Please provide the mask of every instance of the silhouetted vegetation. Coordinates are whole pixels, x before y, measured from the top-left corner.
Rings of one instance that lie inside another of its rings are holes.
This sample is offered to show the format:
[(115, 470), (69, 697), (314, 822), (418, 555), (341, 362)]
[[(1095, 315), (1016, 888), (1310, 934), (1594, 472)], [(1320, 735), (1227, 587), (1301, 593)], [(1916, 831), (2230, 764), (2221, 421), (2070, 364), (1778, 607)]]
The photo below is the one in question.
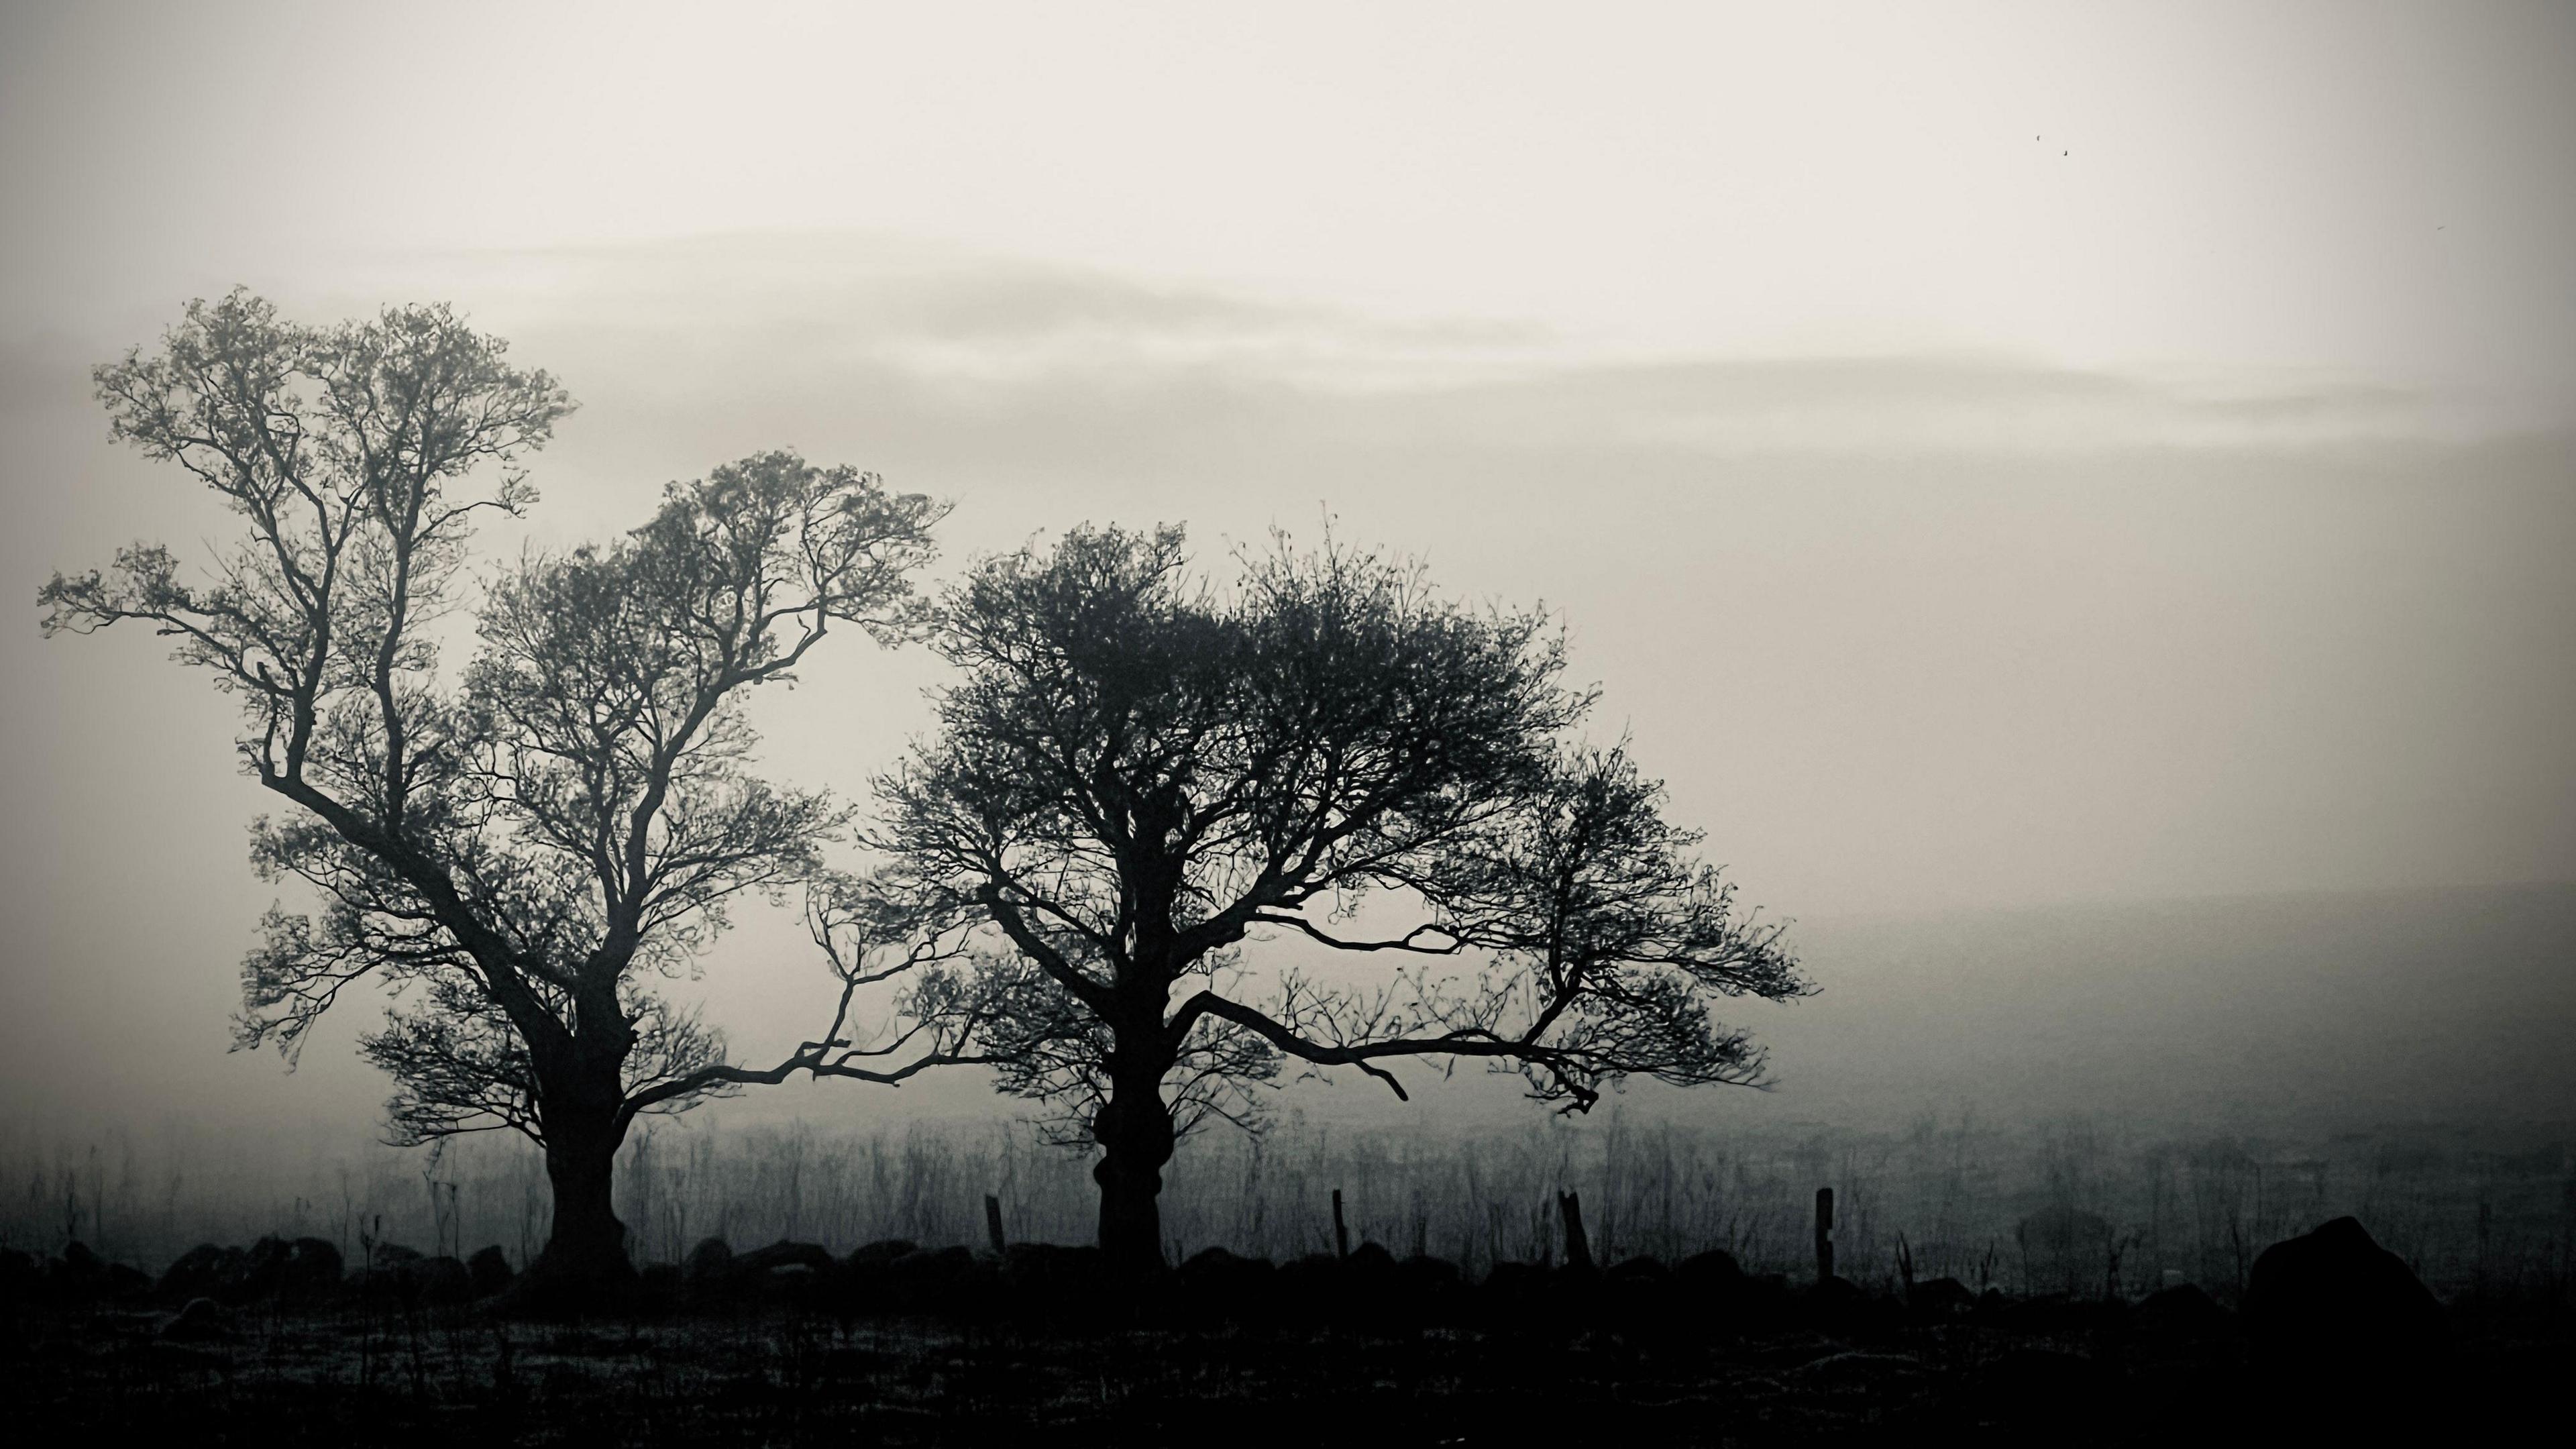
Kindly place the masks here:
[[(2164, 1442), (2335, 1429), (2503, 1426), (2536, 1406), (2575, 1326), (2565, 1148), (2407, 1151), (2397, 1138), (2346, 1145), (2284, 1199), (2202, 1193), (2226, 1223), (2192, 1219), (2152, 1243), (2163, 1163), (2220, 1175), (2292, 1162), (2280, 1145), (2170, 1152), (2061, 1127), (2024, 1138), (1974, 1131), (1725, 1141), (1679, 1133), (1529, 1133), (1466, 1151), (1397, 1139), (1274, 1135), (1261, 1179), (1174, 1180), (1169, 1221), (1300, 1205), (1236, 1249), (1174, 1243), (1181, 1268), (1146, 1285), (1112, 1277), (1098, 1249), (1012, 1240), (1000, 1254), (966, 1247), (981, 1201), (963, 1188), (1006, 1167), (1057, 1179), (1002, 1181), (1016, 1224), (1050, 1209), (1080, 1226), (1084, 1183), (1060, 1151), (927, 1135), (839, 1143), (794, 1135), (630, 1148), (624, 1209), (653, 1244), (695, 1235), (684, 1255), (649, 1254), (639, 1296), (616, 1313), (558, 1325), (494, 1315), (511, 1252), (456, 1252), (485, 1222), (464, 1207), (508, 1182), (503, 1161), (413, 1188), (418, 1247), (390, 1240), (396, 1224), (362, 1214), (346, 1262), (326, 1236), (202, 1246), (147, 1274), (77, 1242), (0, 1254), (6, 1355), (23, 1421), (189, 1430), (193, 1439), (569, 1435), (634, 1443), (874, 1438), (913, 1443), (1043, 1430), (1169, 1435), (1235, 1422), (1246, 1408), (1361, 1414), (1395, 1438), (1617, 1429), (1682, 1443), (1796, 1441), (1868, 1433), (2004, 1433), (2064, 1442)], [(2048, 1292), (2015, 1257), (2010, 1226), (2064, 1207), (2070, 1194), (2111, 1223), (2122, 1253), (2086, 1293)], [(145, 1208), (114, 1188), (84, 1193), (85, 1155), (12, 1207), (13, 1245), (41, 1195), (86, 1229)], [(2252, 1301), (2232, 1282), (2169, 1282), (2163, 1262), (2209, 1252), (2210, 1229), (2250, 1242)], [(1838, 1174), (1836, 1278), (1808, 1274), (1810, 1168)], [(1501, 1198), (1518, 1205), (1473, 1265), (1448, 1256), (1440, 1235)], [(1565, 1264), (1558, 1183), (1579, 1184), (1594, 1267)], [(2335, 1211), (2353, 1195), (2403, 1222), (2407, 1204), (2426, 1214), (2413, 1229), (2366, 1230)], [(1346, 1183), (1354, 1247), (1342, 1256), (1330, 1238), (1327, 1180)], [(2383, 1251), (2373, 1288), (2315, 1265)], [(919, 1234), (830, 1245), (894, 1222)], [(2374, 1313), (2405, 1319), (2413, 1338), (2370, 1330)], [(1489, 1195), (1432, 1205), (1430, 1184)], [(2412, 1263), (2446, 1286), (2438, 1308)]]
[(480, 591), (476, 654), (459, 687), (439, 675), (439, 618), (459, 604), (472, 524), (533, 503), (523, 466), (573, 404), (549, 375), (509, 367), (504, 346), (439, 307), (400, 308), (328, 329), (297, 325), (241, 291), (192, 305), (160, 345), (95, 372), (115, 435), (209, 487), (241, 522), (240, 534), (192, 581), (165, 547), (133, 544), (107, 570), (56, 576), (40, 591), (47, 634), (138, 623), (176, 641), (176, 655), (242, 701), (241, 760), (291, 814), (254, 827), (254, 859), (264, 879), (298, 881), (321, 900), (316, 915), (275, 908), (245, 966), (238, 1044), (294, 1051), (351, 986), (372, 979), (403, 994), (361, 1049), (393, 1078), (392, 1129), (413, 1143), (499, 1127), (543, 1147), (554, 1196), (541, 1278), (577, 1292), (618, 1288), (633, 1276), (610, 1197), (613, 1159), (638, 1113), (679, 1111), (711, 1093), (808, 1069), (878, 1075), (826, 1040), (763, 1072), (727, 1064), (720, 1035), (649, 989), (653, 977), (683, 968), (724, 928), (730, 899), (812, 879), (847, 813), (821, 794), (777, 788), (750, 771), (745, 695), (788, 678), (836, 622), (894, 639), (908, 626), (910, 581), (944, 507), (858, 472), (765, 453), (669, 488), (651, 520), (612, 545), (523, 558)]

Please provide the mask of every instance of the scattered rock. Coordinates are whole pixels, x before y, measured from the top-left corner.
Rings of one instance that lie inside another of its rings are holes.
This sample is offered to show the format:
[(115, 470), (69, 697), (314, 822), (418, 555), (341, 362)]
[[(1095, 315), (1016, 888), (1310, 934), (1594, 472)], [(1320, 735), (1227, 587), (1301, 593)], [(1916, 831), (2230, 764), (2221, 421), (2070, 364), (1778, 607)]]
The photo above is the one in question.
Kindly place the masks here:
[(1210, 1247), (1190, 1256), (1177, 1270), (1179, 1286), (1186, 1301), (1198, 1309), (1226, 1317), (1243, 1318), (1266, 1312), (1268, 1295), (1276, 1273), (1275, 1265), (1267, 1258), (1245, 1258), (1221, 1247)]
[(2029, 1288), (2035, 1293), (2060, 1292), (2075, 1296), (2103, 1291), (2113, 1233), (2110, 1224), (2100, 1216), (2060, 1204), (2030, 1215), (2016, 1227), (2016, 1241), (2021, 1249)]
[(242, 1303), (276, 1298), (294, 1301), (309, 1301), (323, 1297), (340, 1288), (344, 1264), (336, 1246), (320, 1238), (304, 1237), (288, 1240), (268, 1235), (241, 1254), (235, 1268), (237, 1277), (220, 1296), (225, 1302)]
[(230, 1333), (230, 1315), (221, 1305), (211, 1298), (201, 1296), (190, 1299), (171, 1320), (164, 1324), (160, 1331), (163, 1337), (176, 1340), (207, 1340), (227, 1337)]
[(756, 1277), (784, 1269), (820, 1272), (836, 1267), (835, 1258), (821, 1245), (782, 1240), (767, 1246), (732, 1258), (733, 1271)]
[(1397, 1281), (1402, 1292), (1435, 1301), (1456, 1293), (1463, 1286), (1463, 1276), (1458, 1264), (1430, 1255), (1415, 1255), (1397, 1264)]
[(2025, 1346), (2013, 1348), (1969, 1377), (1965, 1399), (1977, 1416), (1987, 1421), (2065, 1427), (2099, 1413), (2118, 1396), (2121, 1386), (2118, 1374), (2087, 1356), (2051, 1349)]
[(1917, 1319), (1938, 1320), (1959, 1316), (1976, 1306), (1977, 1296), (1956, 1278), (1943, 1276), (1917, 1282), (1908, 1289), (1906, 1306)]
[(2441, 1305), (2402, 1260), (2377, 1244), (2357, 1219), (2343, 1217), (2265, 1249), (2252, 1266), (2244, 1299), (2243, 1322), (2258, 1363), (2276, 1375), (2374, 1381), (2383, 1386), (2419, 1376), (2448, 1357), (2448, 1327)]
[(2234, 1328), (2233, 1316), (2196, 1284), (2185, 1283), (2158, 1289), (2139, 1304), (2135, 1317), (2138, 1330), (2158, 1337), (2183, 1340), (2214, 1338), (2226, 1335)]
[(491, 1296), (507, 1290), (516, 1275), (499, 1245), (487, 1245), (465, 1260), (473, 1291), (478, 1298)]
[(200, 1297), (221, 1297), (233, 1290), (241, 1278), (244, 1255), (240, 1249), (203, 1243), (182, 1254), (165, 1272), (156, 1287), (157, 1296), (180, 1303)]
[(684, 1266), (685, 1279), (694, 1287), (713, 1287), (732, 1279), (735, 1256), (727, 1243), (722, 1238), (710, 1236), (700, 1241), (687, 1255)]

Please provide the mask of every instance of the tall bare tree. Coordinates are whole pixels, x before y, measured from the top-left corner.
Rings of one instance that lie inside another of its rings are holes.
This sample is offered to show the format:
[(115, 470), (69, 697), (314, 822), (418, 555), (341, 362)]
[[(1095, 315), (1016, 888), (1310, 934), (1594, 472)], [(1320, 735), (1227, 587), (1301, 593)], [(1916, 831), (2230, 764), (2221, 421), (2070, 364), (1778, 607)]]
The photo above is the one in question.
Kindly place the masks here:
[(521, 466), (573, 404), (547, 374), (509, 367), (501, 341), (471, 331), (444, 307), (402, 308), (332, 328), (300, 327), (239, 292), (190, 307), (161, 345), (96, 371), (115, 434), (209, 486), (243, 522), (240, 537), (197, 583), (157, 544), (127, 547), (108, 570), (56, 576), (40, 592), (46, 632), (144, 623), (243, 702), (239, 751), (250, 773), (289, 808), (254, 827), (254, 860), (265, 879), (296, 878), (319, 894), (318, 914), (273, 909), (246, 964), (238, 1042), (296, 1052), (310, 1027), (355, 982), (374, 977), (399, 989), (398, 1003), (362, 1050), (396, 1079), (392, 1124), (409, 1141), (503, 1127), (542, 1145), (556, 1206), (535, 1282), (582, 1289), (632, 1276), (610, 1197), (614, 1155), (634, 1118), (798, 1071), (893, 1079), (945, 1058), (937, 1049), (883, 1070), (835, 1029), (767, 1070), (729, 1065), (719, 1034), (653, 992), (654, 980), (692, 970), (736, 897), (814, 878), (820, 846), (847, 818), (826, 796), (771, 786), (752, 773), (744, 697), (792, 672), (839, 622), (893, 641), (916, 622), (909, 575), (928, 558), (940, 503), (886, 490), (876, 477), (768, 452), (669, 488), (651, 521), (613, 544), (518, 560), (482, 592), (478, 649), (459, 686), (440, 677), (438, 620), (458, 608), (469, 527), (479, 513), (519, 514), (534, 498)]
[[(933, 642), (964, 676), (939, 698), (939, 731), (878, 787), (888, 812), (869, 840), (888, 862), (879, 886), (932, 930), (969, 930), (986, 944), (917, 980), (913, 1009), (964, 1023), (1009, 1090), (1062, 1103), (1074, 1137), (1097, 1146), (1101, 1247), (1133, 1269), (1160, 1263), (1159, 1180), (1179, 1134), (1207, 1116), (1246, 1118), (1283, 1062), (1356, 1068), (1403, 1094), (1387, 1059), (1477, 1060), (1524, 1075), (1532, 1095), (1578, 1112), (1629, 1075), (1683, 1084), (1757, 1082), (1763, 1056), (1744, 1034), (1711, 1021), (1711, 1001), (1741, 994), (1782, 1000), (1807, 990), (1777, 930), (1738, 914), (1730, 887), (1689, 855), (1697, 837), (1663, 820), (1661, 791), (1619, 749), (1585, 750), (1569, 740), (1592, 698), (1564, 686), (1562, 644), (1542, 612), (1473, 611), (1434, 596), (1416, 569), (1333, 546), (1303, 554), (1280, 542), (1222, 595), (1187, 579), (1180, 530), (1088, 530), (978, 566), (940, 605)], [(1285, 935), (1379, 966), (1362, 985), (1246, 966), (1245, 943)], [(1379, 934), (1353, 935), (1364, 898)]]

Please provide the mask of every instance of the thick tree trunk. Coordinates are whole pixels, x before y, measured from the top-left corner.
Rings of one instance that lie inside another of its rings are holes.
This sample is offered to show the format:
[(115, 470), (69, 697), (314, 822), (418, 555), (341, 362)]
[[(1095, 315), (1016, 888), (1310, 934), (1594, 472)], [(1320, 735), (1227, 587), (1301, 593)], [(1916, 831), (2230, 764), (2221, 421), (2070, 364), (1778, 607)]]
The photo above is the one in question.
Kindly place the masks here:
[(1103, 1153), (1092, 1174), (1101, 1190), (1098, 1244), (1114, 1270), (1141, 1275), (1161, 1271), (1165, 1266), (1159, 1218), (1160, 1171), (1173, 1155), (1174, 1135), (1172, 1116), (1161, 1096), (1162, 1071), (1142, 1069), (1113, 1073), (1111, 1096), (1094, 1120), (1094, 1136)]
[(551, 1142), (547, 1152), (547, 1169), (555, 1200), (551, 1231), (537, 1267), (570, 1280), (613, 1284), (633, 1281), (636, 1273), (626, 1251), (626, 1229), (612, 1208), (614, 1157), (618, 1144), (609, 1132), (572, 1133), (573, 1140)]
[(576, 1312), (586, 1308), (615, 1306), (628, 1298), (640, 1280), (626, 1250), (627, 1230), (614, 1211), (612, 1200), (615, 1155), (622, 1139), (613, 1097), (608, 1104), (549, 1102), (545, 1117), (547, 1171), (553, 1192), (553, 1216), (547, 1244), (522, 1280), (518, 1297), (523, 1307), (542, 1312)]

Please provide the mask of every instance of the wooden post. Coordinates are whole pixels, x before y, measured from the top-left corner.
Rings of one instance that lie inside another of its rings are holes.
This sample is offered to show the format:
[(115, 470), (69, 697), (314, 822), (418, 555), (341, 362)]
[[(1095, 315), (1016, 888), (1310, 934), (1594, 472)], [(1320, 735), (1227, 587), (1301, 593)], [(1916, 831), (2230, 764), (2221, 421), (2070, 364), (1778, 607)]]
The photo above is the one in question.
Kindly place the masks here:
[(1831, 1237), (1834, 1221), (1834, 1195), (1831, 1187), (1819, 1187), (1816, 1197), (1814, 1239), (1818, 1284), (1823, 1284), (1834, 1277), (1834, 1247)]
[(991, 1248), (996, 1257), (1004, 1256), (1006, 1247), (1001, 1207), (997, 1196), (988, 1194), (984, 1200), (986, 1223)]
[(1568, 1191), (1559, 1194), (1559, 1205), (1565, 1240), (1565, 1261), (1568, 1270), (1589, 1271), (1594, 1265), (1582, 1219), (1578, 1193)]
[(1348, 1236), (1344, 1216), (1342, 1190), (1335, 1188), (1331, 1195), (1337, 1258), (1346, 1259), (1349, 1254)]

